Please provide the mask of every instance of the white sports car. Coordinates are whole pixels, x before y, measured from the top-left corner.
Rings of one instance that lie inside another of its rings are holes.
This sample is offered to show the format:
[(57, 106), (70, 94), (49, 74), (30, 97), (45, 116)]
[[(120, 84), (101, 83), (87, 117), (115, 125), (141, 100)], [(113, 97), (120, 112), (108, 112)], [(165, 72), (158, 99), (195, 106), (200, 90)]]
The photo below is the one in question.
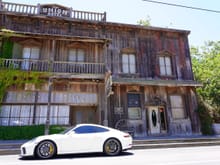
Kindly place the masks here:
[(127, 133), (111, 128), (99, 125), (91, 124), (80, 124), (59, 134), (47, 135), (37, 137), (25, 143), (21, 147), (21, 157), (31, 156), (35, 156), (42, 159), (46, 159), (51, 158), (56, 155), (65, 154), (81, 153), (98, 152), (103, 152), (107, 155), (114, 156), (119, 154), (123, 151), (132, 148), (132, 137)]

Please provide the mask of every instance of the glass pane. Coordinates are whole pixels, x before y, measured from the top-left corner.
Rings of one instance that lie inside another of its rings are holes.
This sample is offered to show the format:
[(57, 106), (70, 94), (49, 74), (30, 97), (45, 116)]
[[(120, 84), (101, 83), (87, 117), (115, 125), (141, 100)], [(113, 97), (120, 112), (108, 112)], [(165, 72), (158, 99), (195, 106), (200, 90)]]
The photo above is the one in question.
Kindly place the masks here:
[(40, 52), (39, 48), (32, 48), (31, 51), (31, 57), (29, 58), (34, 59), (39, 59), (39, 52)]
[(64, 125), (68, 125), (69, 123), (69, 106), (59, 106), (58, 117), (59, 117), (58, 120), (58, 124)]
[(37, 106), (36, 111), (36, 116), (35, 121), (36, 119), (36, 124), (45, 124), (46, 120), (46, 118), (48, 106)]
[(129, 56), (129, 63), (133, 65), (135, 64), (135, 55), (131, 54)]
[(77, 53), (78, 57), (78, 60), (76, 61), (80, 62), (84, 62), (84, 51), (82, 50), (78, 50), (78, 55)]
[(138, 107), (134, 108), (128, 108), (128, 115), (129, 119), (140, 119), (141, 117), (141, 109)]
[(170, 96), (171, 106), (172, 114), (174, 119), (178, 119), (185, 118), (184, 107), (182, 97), (177, 95), (172, 95), (174, 96)]
[(170, 57), (165, 57), (165, 60), (166, 66), (171, 66), (171, 64)]
[(135, 59), (135, 55), (131, 54), (129, 56), (130, 72), (131, 73), (136, 73), (136, 68)]
[(167, 66), (166, 69), (167, 75), (172, 75), (171, 67)]
[(171, 97), (170, 95), (171, 103), (171, 107), (183, 107), (183, 104), (182, 97), (177, 95), (172, 95)]
[(160, 66), (160, 74), (162, 75), (166, 75), (166, 71), (164, 66)]
[(159, 57), (159, 62), (160, 66), (164, 66), (164, 57)]
[(9, 125), (9, 120), (10, 110), (11, 106), (2, 106), (0, 112), (0, 125), (7, 126)]
[(124, 54), (122, 56), (122, 63), (123, 67), (122, 70), (123, 68), (123, 73), (129, 73), (129, 68), (128, 63), (129, 65), (128, 60), (128, 55)]
[(183, 109), (179, 108), (176, 108), (172, 109), (172, 114), (174, 119), (182, 119), (186, 116), (184, 116), (184, 112)]
[(51, 106), (50, 115), (50, 124), (52, 125), (56, 125), (57, 123), (57, 119), (58, 115), (57, 117), (58, 111), (58, 106)]
[(69, 55), (68, 60), (71, 61), (76, 62), (76, 50), (72, 49), (74, 50), (70, 50), (69, 53)]
[(20, 117), (21, 106), (12, 106), (11, 109), (11, 114), (10, 125), (22, 125), (22, 121), (19, 119)]
[(134, 65), (130, 65), (130, 73), (132, 73), (132, 74), (136, 73), (136, 66)]
[(29, 59), (30, 57), (30, 55), (31, 49), (27, 47), (23, 48), (23, 59)]
[(33, 106), (21, 106), (21, 110), (20, 119), (22, 121), (22, 125), (31, 125), (33, 120)]

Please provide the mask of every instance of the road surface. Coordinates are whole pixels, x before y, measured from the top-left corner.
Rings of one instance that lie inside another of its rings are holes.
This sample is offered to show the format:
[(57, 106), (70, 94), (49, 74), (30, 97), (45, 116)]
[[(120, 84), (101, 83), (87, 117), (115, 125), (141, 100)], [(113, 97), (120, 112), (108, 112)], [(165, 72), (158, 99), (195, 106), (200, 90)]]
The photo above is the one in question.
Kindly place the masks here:
[(178, 148), (156, 149), (134, 150), (128, 151), (119, 156), (113, 157), (106, 156), (102, 154), (94, 154), (72, 155), (65, 155), (59, 156), (53, 159), (47, 160), (39, 160), (31, 158), (25, 159), (20, 159), (20, 155), (12, 155), (0, 156), (0, 163), (3, 165), (129, 165), (171, 165), (220, 165), (220, 146), (209, 146), (207, 147), (190, 147)]

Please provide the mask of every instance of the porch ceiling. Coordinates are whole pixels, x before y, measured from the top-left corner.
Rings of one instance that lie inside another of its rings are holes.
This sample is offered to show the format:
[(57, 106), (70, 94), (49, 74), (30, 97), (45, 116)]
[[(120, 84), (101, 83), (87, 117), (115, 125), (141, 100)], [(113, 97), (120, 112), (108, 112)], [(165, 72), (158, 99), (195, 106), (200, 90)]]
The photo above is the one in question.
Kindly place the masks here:
[(144, 86), (148, 85), (155, 86), (164, 86), (175, 87), (186, 86), (197, 87), (201, 87), (204, 85), (200, 83), (192, 80), (155, 80), (151, 79), (137, 78), (113, 78), (112, 80), (113, 84), (118, 84), (123, 85), (121, 84), (128, 85), (139, 85)]
[(56, 40), (65, 40), (74, 41), (85, 42), (100, 43), (107, 44), (112, 41), (110, 40), (112, 39), (106, 38), (91, 37), (87, 36), (74, 36), (68, 35), (50, 34), (46, 34), (38, 33), (26, 32), (14, 31), (3, 29), (1, 30), (0, 31), (0, 35), (10, 37), (16, 37), (31, 38), (29, 37), (36, 38), (40, 38)]

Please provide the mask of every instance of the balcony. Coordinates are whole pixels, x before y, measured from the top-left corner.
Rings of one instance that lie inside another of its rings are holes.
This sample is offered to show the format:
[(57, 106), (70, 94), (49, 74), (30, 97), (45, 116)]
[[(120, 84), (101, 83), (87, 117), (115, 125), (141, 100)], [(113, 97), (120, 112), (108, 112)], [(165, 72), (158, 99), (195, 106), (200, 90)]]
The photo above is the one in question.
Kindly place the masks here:
[(103, 77), (105, 73), (105, 64), (103, 63), (94, 63), (80, 62), (76, 62), (56, 61), (50, 62), (47, 60), (41, 60), (23, 59), (1, 59), (0, 62), (0, 68), (11, 69), (16, 69), (26, 71), (48, 72), (51, 73), (58, 73), (56, 74), (62, 73), (62, 75), (83, 75), (87, 77), (92, 75), (97, 77), (99, 76)]
[(105, 11), (104, 13), (91, 12), (74, 10), (71, 8), (70, 8), (55, 4), (51, 4), (45, 5), (43, 4), (33, 5), (19, 4), (15, 3), (1, 2), (0, 0), (0, 10), (1, 12), (5, 12), (17, 14), (32, 15), (39, 16), (43, 16), (43, 15), (55, 17), (68, 18), (68, 20), (77, 20), (96, 21), (106, 22), (106, 15)]

